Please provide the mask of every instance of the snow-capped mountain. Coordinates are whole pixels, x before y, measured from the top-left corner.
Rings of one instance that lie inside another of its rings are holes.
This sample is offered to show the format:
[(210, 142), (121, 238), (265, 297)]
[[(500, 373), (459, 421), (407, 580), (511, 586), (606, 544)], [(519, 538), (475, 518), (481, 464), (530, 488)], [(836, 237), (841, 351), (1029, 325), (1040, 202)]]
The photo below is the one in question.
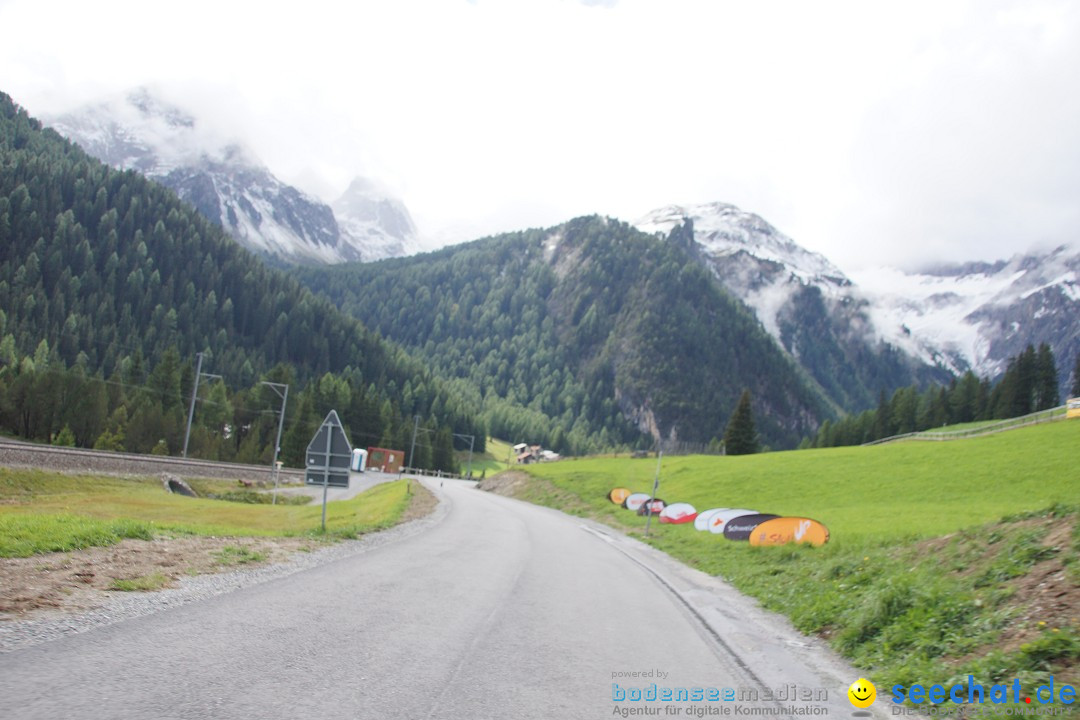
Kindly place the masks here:
[(692, 221), (699, 255), (726, 288), (748, 305), (771, 335), (824, 386), (830, 375), (822, 370), (847, 366), (858, 374), (867, 361), (884, 365), (866, 378), (867, 391), (887, 377), (900, 378), (904, 367), (916, 377), (942, 377), (932, 367), (958, 374), (972, 368), (978, 375), (992, 378), (1002, 373), (1008, 360), (1030, 344), (1049, 343), (1056, 355), (1063, 392), (1080, 347), (1080, 253), (1062, 247), (1048, 253), (1022, 255), (995, 263), (972, 263), (913, 274), (889, 267), (862, 271), (850, 278), (821, 255), (806, 250), (758, 216), (723, 203), (688, 206), (669, 206), (653, 211), (636, 223), (642, 231), (665, 234), (688, 220)]
[(47, 121), (54, 129), (80, 145), (90, 154), (115, 167), (136, 170), (169, 187), (248, 248), (289, 262), (322, 264), (375, 259), (416, 251), (416, 230), (403, 203), (359, 178), (333, 208), (275, 177), (272, 172), (240, 144), (216, 135), (191, 115), (154, 97), (143, 88), (122, 99), (94, 105)]
[(971, 368), (981, 376), (995, 377), (1004, 371), (1009, 358), (1018, 354), (1029, 344), (1050, 343), (1058, 363), (1060, 384), (1064, 392), (1080, 346), (1080, 253), (1062, 246), (1050, 252), (1020, 255), (995, 263), (973, 263), (914, 273), (885, 268), (862, 271), (856, 276), (862, 293), (871, 300), (869, 312), (877, 329), (885, 339), (924, 359), (940, 361), (956, 373)]
[(728, 204), (712, 203), (692, 206), (669, 206), (653, 211), (635, 223), (643, 231), (667, 236), (672, 230), (688, 221), (692, 222), (696, 254), (726, 288), (750, 308), (767, 331), (819, 385), (827, 397), (843, 408), (851, 410), (872, 406), (881, 388), (893, 388), (928, 379), (944, 380), (944, 371), (907, 353), (887, 341), (874, 327), (869, 302), (843, 272), (821, 255), (806, 250), (758, 216)]
[(759, 320), (774, 338), (781, 340), (780, 321), (781, 311), (793, 294), (807, 287), (817, 288), (825, 299), (834, 303), (852, 296), (851, 281), (822, 255), (808, 251), (777, 230), (762, 218), (725, 202), (690, 206), (666, 206), (650, 213), (635, 223), (642, 231), (668, 235), (673, 228), (689, 219), (693, 222), (695, 240), (716, 276), (738, 297), (755, 310)]
[(421, 250), (417, 237), (417, 230), (407, 209), (401, 201), (392, 197), (374, 182), (364, 178), (356, 178), (341, 197), (333, 202), (331, 206), (342, 233), (364, 248), (367, 259), (377, 259), (415, 254)]

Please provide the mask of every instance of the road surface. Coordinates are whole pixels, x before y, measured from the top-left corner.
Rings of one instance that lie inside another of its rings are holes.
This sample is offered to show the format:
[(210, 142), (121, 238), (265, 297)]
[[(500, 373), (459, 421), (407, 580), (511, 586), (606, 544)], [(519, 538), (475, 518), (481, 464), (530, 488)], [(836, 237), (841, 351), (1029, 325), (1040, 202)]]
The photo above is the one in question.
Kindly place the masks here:
[[(369, 470), (363, 473), (350, 473), (349, 488), (327, 486), (327, 502), (332, 502), (350, 499), (374, 486), (399, 479), (401, 476), (397, 474), (383, 473)], [(305, 485), (298, 485), (282, 486), (276, 491), (282, 495), (306, 495), (318, 503), (322, 503), (323, 486)], [(272, 489), (267, 492), (274, 493)]]
[[(659, 717), (695, 717), (724, 705), (759, 708), (755, 717), (790, 717), (790, 705), (824, 707), (816, 716), (849, 718), (853, 710), (843, 693), (857, 675), (819, 647), (723, 585), (625, 537), (559, 513), (476, 490), (470, 482), (425, 481), (448, 507), (442, 519), (425, 531), (319, 567), (180, 607), (0, 655), (0, 716), (7, 718), (331, 718), (506, 720), (517, 718), (609, 718), (629, 709), (656, 709)], [(612, 700), (619, 690), (652, 687), (665, 688), (798, 689), (828, 694), (827, 701), (803, 703), (757, 701), (652, 703)]]

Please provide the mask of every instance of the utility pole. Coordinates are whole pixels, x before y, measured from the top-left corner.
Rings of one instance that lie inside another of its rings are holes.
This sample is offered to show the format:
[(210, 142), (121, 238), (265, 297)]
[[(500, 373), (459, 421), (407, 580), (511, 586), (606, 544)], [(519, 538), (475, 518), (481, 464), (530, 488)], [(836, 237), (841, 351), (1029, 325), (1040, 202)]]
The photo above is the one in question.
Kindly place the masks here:
[(467, 473), (466, 477), (470, 480), (472, 479), (472, 465), (473, 451), (475, 436), (470, 436), (470, 446), (468, 463), (467, 468)]
[(187, 421), (182, 457), (186, 459), (187, 455), (191, 428), (201, 373), (201, 367), (203, 359), (203, 352), (197, 352), (197, 364), (195, 376), (195, 381), (192, 392)]
[(201, 372), (201, 367), (203, 359), (203, 352), (197, 353), (197, 365), (195, 378), (187, 421), (183, 451), (182, 455), (186, 460), (188, 450), (191, 428), (197, 395), (201, 377), (215, 378), (221, 380), (222, 376), (215, 374)]
[(453, 433), (453, 436), (462, 439), (468, 438), (470, 440), (470, 444), (466, 477), (467, 479), (471, 479), (472, 471), (471, 469), (475, 435)]
[(416, 438), (420, 416), (418, 414), (414, 416), (414, 428), (408, 463), (410, 470), (413, 470), (413, 463), (416, 440)]
[(289, 384), (276, 383), (262, 380), (261, 384), (269, 386), (281, 397), (282, 401), (272, 463), (272, 468), (274, 479), (274, 493), (272, 499), (272, 505), (276, 504), (279, 476), (278, 461), (284, 416), (289, 388)]

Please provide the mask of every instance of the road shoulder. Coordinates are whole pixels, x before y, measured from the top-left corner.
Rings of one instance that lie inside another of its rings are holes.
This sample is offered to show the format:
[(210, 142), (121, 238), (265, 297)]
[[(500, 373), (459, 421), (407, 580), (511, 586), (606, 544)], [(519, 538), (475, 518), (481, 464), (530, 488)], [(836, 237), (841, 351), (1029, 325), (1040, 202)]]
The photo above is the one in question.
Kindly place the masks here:
[[(233, 538), (189, 537), (158, 538), (152, 541), (126, 540), (113, 546), (22, 558), (0, 559), (0, 654), (11, 651), (177, 607), (351, 557), (421, 533), (442, 521), (448, 512), (447, 504), (416, 482), (414, 489), (415, 497), (395, 527), (327, 545), (310, 538)], [(170, 580), (166, 588), (145, 592), (120, 592), (111, 589), (117, 573), (131, 579), (152, 576), (155, 572)], [(256, 553), (266, 554), (262, 559), (246, 562), (230, 562), (231, 558), (244, 558)]]

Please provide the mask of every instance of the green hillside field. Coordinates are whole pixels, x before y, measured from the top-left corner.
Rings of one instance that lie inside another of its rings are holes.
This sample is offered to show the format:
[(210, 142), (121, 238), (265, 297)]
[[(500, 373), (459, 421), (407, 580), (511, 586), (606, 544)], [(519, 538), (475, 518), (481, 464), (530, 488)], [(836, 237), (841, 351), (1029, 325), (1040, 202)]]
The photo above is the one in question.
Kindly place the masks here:
[[(124, 478), (68, 475), (38, 470), (0, 468), (0, 557), (16, 557), (111, 544), (125, 538), (148, 539), (161, 535), (205, 535), (241, 537), (321, 536), (321, 504), (267, 504), (184, 497), (164, 492), (157, 478)], [(389, 527), (399, 522), (412, 497), (408, 479), (376, 486), (350, 500), (328, 503), (326, 536), (348, 537)], [(235, 489), (235, 485), (218, 481), (193, 482), (198, 489)]]
[[(512, 455), (512, 447), (510, 443), (489, 436), (486, 440), (486, 451), (482, 453), (474, 453), (472, 460), (473, 476), (479, 478), (482, 474), (486, 475), (501, 471), (509, 468)], [(468, 451), (457, 451), (457, 460), (463, 474), (466, 470), (468, 457)]]
[[(972, 673), (985, 680), (1045, 681), (1050, 675), (1075, 685), (1080, 664), (1080, 422), (1065, 421), (968, 440), (795, 451), (736, 457), (664, 457), (658, 496), (669, 502), (689, 502), (697, 508), (740, 507), (817, 519), (829, 528), (832, 540), (824, 547), (755, 548), (685, 526), (653, 523), (648, 542), (694, 567), (722, 577), (770, 608), (787, 614), (802, 631), (821, 635), (881, 685), (944, 682)], [(609, 502), (605, 495), (616, 486), (640, 492), (650, 491), (658, 460), (652, 459), (584, 459), (530, 467), (520, 498), (598, 519), (642, 538), (646, 520)]]

